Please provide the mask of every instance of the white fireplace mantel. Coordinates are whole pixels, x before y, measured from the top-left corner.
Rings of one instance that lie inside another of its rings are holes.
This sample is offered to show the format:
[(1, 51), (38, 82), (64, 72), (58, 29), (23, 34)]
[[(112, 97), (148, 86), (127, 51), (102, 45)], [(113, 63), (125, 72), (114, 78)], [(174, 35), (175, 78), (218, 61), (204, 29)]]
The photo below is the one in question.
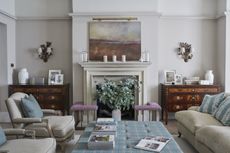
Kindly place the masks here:
[(139, 82), (141, 82), (139, 91), (138, 99), (136, 103), (136, 104), (141, 105), (145, 103), (146, 103), (146, 96), (147, 98), (146, 91), (146, 84), (145, 80), (147, 80), (146, 77), (146, 68), (151, 65), (151, 62), (81, 62), (83, 63), (78, 63), (83, 67), (84, 73), (84, 101), (86, 104), (90, 104), (95, 103), (94, 94), (95, 96), (96, 87), (94, 82), (97, 77), (114, 77), (119, 76), (117, 77), (126, 76), (137, 76)]
[(150, 64), (151, 66), (151, 62), (138, 62), (134, 61), (128, 62), (121, 62), (117, 61), (119, 62), (84, 62), (78, 63), (84, 68), (145, 68), (149, 66)]

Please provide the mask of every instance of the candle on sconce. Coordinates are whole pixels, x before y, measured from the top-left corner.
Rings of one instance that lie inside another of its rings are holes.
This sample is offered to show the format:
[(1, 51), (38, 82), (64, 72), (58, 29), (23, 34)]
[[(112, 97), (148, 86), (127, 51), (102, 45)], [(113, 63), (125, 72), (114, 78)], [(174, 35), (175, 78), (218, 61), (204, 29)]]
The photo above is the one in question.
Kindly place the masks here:
[(126, 55), (122, 55), (122, 62), (126, 62)]
[(116, 62), (117, 58), (116, 55), (113, 55), (112, 58), (113, 62)]
[(185, 52), (185, 48), (183, 47), (180, 48), (181, 53), (184, 53)]
[(103, 57), (103, 61), (106, 62), (108, 61), (107, 55), (104, 55)]

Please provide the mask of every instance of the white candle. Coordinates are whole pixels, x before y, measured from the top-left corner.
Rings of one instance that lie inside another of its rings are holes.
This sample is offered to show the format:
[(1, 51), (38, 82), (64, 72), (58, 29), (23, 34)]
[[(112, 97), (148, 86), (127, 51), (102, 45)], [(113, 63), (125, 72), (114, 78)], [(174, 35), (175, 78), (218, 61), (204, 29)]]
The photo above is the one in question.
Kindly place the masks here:
[(126, 62), (126, 55), (122, 55), (122, 62)]
[(84, 54), (83, 52), (83, 62), (87, 62), (88, 60), (88, 55), (86, 51)]
[(106, 62), (108, 61), (107, 55), (104, 55), (103, 57), (103, 61)]
[(181, 47), (180, 50), (182, 54), (185, 52), (185, 48), (183, 47)]
[(150, 52), (146, 51), (145, 56), (145, 61), (148, 62), (150, 61), (150, 58), (149, 53)]
[(114, 55), (112, 56), (113, 62), (116, 62), (116, 55)]

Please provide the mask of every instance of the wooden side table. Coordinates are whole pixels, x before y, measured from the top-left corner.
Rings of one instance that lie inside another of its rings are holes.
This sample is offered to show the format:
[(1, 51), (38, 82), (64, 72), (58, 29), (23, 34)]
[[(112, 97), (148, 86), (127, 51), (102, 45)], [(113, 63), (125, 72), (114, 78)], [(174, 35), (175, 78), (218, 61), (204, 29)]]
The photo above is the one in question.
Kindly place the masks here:
[(205, 95), (206, 94), (217, 94), (221, 92), (221, 86), (219, 85), (171, 85), (161, 84), (160, 87), (160, 98), (162, 110), (162, 120), (165, 120), (166, 125), (167, 124), (168, 118), (168, 112), (176, 112), (182, 110), (186, 110), (191, 106), (199, 106), (202, 102), (203, 98)]
[(37, 100), (42, 109), (50, 109), (61, 110), (63, 114), (69, 114), (69, 107), (70, 109), (69, 102), (69, 84), (65, 84), (63, 85), (9, 85), (8, 89), (9, 91), (9, 96), (14, 93), (17, 92), (23, 92), (27, 94), (33, 94), (34, 96)]

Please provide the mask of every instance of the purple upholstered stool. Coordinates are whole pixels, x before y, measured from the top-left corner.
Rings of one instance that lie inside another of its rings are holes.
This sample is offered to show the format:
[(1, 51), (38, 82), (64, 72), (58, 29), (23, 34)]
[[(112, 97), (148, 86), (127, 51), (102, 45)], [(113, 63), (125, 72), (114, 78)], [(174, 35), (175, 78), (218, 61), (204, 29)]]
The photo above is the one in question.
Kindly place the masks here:
[[(148, 102), (147, 104), (143, 105), (135, 105), (134, 108), (135, 112), (136, 110), (136, 115), (137, 113), (138, 115), (140, 110), (142, 114), (142, 119), (144, 122), (144, 111), (149, 111), (149, 118), (150, 120), (150, 115), (152, 112), (152, 120), (153, 118), (153, 112), (155, 112), (156, 116), (156, 121), (159, 121), (159, 119), (161, 107), (158, 103), (154, 102)], [(135, 117), (137, 121), (137, 115)]]
[[(76, 121), (79, 122), (81, 121), (81, 126), (82, 128), (83, 116), (84, 111), (88, 112), (87, 113), (87, 124), (89, 121), (89, 113), (90, 111), (94, 111), (94, 120), (96, 120), (96, 115), (98, 107), (97, 105), (93, 104), (83, 104), (83, 102), (76, 102), (71, 106), (71, 110), (73, 113), (73, 115), (74, 117), (76, 112), (76, 117), (77, 117)], [(80, 119), (79, 117), (80, 115)]]

